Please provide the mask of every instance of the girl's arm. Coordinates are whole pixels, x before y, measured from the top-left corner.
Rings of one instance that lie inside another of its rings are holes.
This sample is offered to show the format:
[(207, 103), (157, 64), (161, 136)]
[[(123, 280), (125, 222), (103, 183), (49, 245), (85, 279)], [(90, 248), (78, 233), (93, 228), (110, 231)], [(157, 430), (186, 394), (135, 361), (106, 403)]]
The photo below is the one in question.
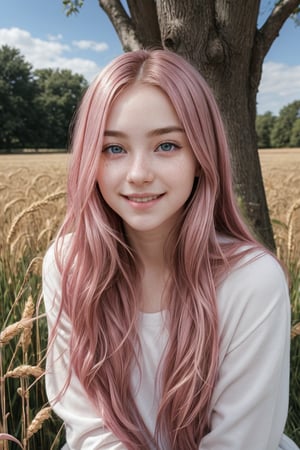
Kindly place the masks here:
[[(88, 398), (81, 384), (75, 374), (72, 374), (69, 384), (64, 393), (64, 387), (67, 380), (69, 368), (69, 343), (71, 331), (71, 324), (66, 314), (62, 313), (53, 342), (50, 342), (47, 359), (46, 370), (46, 388), (49, 401), (57, 415), (63, 420), (65, 425), (67, 442), (70, 450), (126, 450), (123, 444), (104, 426), (103, 421)], [(49, 336), (50, 336), (57, 319), (60, 306), (60, 276), (55, 261), (53, 245), (46, 254), (43, 265), (43, 294), (47, 317)]]
[(202, 440), (199, 450), (277, 450), (284, 427), (288, 408), (289, 367), (290, 319), (290, 307), (288, 289), (284, 274), (276, 260), (269, 255), (265, 255), (232, 272), (219, 289), (218, 300), (220, 327), (220, 360), (219, 375), (212, 399), (211, 431)]

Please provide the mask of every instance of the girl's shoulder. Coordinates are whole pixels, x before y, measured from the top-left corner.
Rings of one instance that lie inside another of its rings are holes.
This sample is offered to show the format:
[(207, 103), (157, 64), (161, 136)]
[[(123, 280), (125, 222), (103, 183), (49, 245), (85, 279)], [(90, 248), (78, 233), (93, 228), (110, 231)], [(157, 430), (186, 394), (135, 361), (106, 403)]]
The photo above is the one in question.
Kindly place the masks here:
[(217, 240), (219, 245), (224, 256), (224, 264), (220, 271), (221, 277), (219, 278), (222, 289), (238, 289), (242, 286), (249, 289), (258, 288), (265, 286), (270, 287), (278, 287), (276, 283), (282, 284), (286, 279), (285, 273), (282, 266), (273, 254), (259, 243), (251, 242), (242, 242), (235, 238), (221, 234), (217, 234)]
[(289, 314), (290, 306), (288, 285), (285, 273), (279, 262), (273, 255), (266, 251), (254, 249), (247, 249), (247, 251), (232, 268), (223, 279), (217, 290), (217, 304), (220, 328), (220, 332), (223, 337), (227, 336), (227, 343), (231, 342), (230, 346), (235, 346), (264, 325), (264, 329), (276, 327), (279, 320), (285, 321), (287, 328), (289, 323)]
[(58, 259), (62, 264), (66, 256), (69, 248), (70, 248), (72, 237), (72, 232), (54, 240), (50, 245), (46, 251), (43, 260), (43, 272), (49, 272), (58, 271), (57, 263)]
[(262, 249), (252, 248), (249, 246), (241, 246), (238, 252), (241, 256), (227, 272), (220, 284), (220, 291), (229, 294), (232, 296), (236, 293), (240, 295), (242, 291), (244, 294), (259, 293), (267, 295), (287, 289), (287, 279), (283, 268), (275, 256), (266, 250)]

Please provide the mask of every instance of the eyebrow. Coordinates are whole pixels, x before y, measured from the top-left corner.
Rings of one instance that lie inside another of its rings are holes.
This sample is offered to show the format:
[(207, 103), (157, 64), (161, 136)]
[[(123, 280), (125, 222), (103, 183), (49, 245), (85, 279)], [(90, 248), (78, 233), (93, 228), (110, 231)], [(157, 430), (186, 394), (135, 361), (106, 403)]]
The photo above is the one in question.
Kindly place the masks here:
[[(158, 128), (150, 131), (147, 135), (147, 136), (151, 137), (174, 132), (178, 132), (185, 133), (184, 129), (182, 127), (176, 126), (168, 126), (166, 127)], [(123, 137), (123, 138), (127, 137), (127, 134), (123, 132), (116, 130), (105, 130), (104, 135), (104, 136), (117, 137)]]

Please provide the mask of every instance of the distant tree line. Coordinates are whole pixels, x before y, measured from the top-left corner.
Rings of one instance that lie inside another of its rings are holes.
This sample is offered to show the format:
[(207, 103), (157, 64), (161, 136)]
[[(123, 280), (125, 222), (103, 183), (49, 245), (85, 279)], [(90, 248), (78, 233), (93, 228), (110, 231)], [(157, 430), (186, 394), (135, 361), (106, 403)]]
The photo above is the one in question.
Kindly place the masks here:
[(256, 128), (258, 144), (258, 148), (272, 148), (295, 147), (300, 147), (300, 99), (299, 101), (295, 101), (282, 108), (278, 116), (274, 116), (270, 111), (262, 115), (257, 115), (256, 120)]
[[(18, 49), (3, 45), (0, 49), (0, 150), (9, 152), (15, 149), (22, 149), (27, 148), (38, 149), (42, 148), (65, 149), (67, 145), (70, 124), (76, 108), (88, 83), (82, 75), (72, 73), (70, 70), (46, 69), (33, 70), (31, 64), (26, 61)], [(296, 147), (300, 147), (300, 100), (287, 105), (280, 111), (279, 116), (274, 116), (270, 111), (256, 117), (256, 128), (258, 148)]]
[(28, 63), (20, 53), (18, 49), (3, 45), (0, 49), (0, 151), (9, 152), (15, 149), (30, 148), (34, 149), (47, 148), (65, 149), (68, 141), (68, 130), (77, 105), (83, 93), (87, 86), (87, 82), (82, 75), (72, 73), (70, 70), (47, 69), (33, 70), (32, 66)]

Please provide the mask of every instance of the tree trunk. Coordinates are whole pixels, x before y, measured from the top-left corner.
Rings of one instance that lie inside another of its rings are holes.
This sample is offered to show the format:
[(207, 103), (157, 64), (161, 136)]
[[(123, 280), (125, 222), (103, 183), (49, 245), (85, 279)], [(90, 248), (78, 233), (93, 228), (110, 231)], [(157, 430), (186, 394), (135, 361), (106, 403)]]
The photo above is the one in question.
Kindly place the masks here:
[(158, 14), (163, 45), (187, 58), (203, 75), (212, 88), (221, 111), (225, 125), (232, 157), (232, 162), (236, 191), (246, 218), (257, 235), (271, 249), (275, 248), (272, 229), (269, 217), (257, 148), (255, 126), (256, 102), (256, 87), (251, 86), (251, 64), (252, 50), (254, 43), (259, 1), (243, 0), (232, 2), (224, 0), (213, 1), (190, 1), (180, 2), (172, 0), (157, 1)]
[[(130, 19), (119, 0), (99, 0), (99, 3), (109, 16), (123, 44), (124, 50), (133, 50), (140, 46), (149, 47), (160, 40), (163, 47), (180, 54), (194, 65), (202, 74), (212, 88), (221, 111), (225, 125), (232, 157), (232, 162), (236, 192), (246, 219), (258, 237), (271, 249), (276, 249), (265, 194), (257, 147), (257, 141), (255, 128), (256, 106), (256, 96), (261, 76), (263, 59), (284, 22), (300, 3), (300, 0), (283, 0), (277, 4), (261, 29), (257, 30), (257, 22), (260, 0), (145, 0), (145, 4), (136, 0), (128, 0)], [(130, 46), (127, 39), (122, 38), (122, 27), (124, 23), (132, 25), (131, 35), (133, 39)], [(153, 14), (156, 8), (157, 15)]]

